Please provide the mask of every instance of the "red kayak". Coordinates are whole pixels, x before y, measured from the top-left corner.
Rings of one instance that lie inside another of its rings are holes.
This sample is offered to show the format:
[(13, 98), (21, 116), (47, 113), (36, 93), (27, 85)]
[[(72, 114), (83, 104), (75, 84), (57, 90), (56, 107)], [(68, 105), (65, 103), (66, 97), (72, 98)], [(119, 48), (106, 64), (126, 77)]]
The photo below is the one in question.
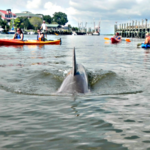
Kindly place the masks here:
[(121, 42), (121, 39), (117, 39), (112, 37), (111, 40), (112, 43), (117, 43)]

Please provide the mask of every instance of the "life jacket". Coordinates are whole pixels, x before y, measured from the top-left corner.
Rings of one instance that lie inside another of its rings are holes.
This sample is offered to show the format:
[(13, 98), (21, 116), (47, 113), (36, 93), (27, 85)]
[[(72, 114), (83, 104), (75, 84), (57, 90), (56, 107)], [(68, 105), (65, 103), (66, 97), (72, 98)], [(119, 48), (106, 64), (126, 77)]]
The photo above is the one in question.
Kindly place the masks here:
[[(15, 39), (21, 39), (21, 34), (16, 33)], [(23, 36), (23, 38), (24, 38), (24, 37)]]
[(115, 38), (120, 39), (120, 37), (116, 36), (115, 37)]
[[(45, 41), (45, 36), (44, 36), (41, 38), (41, 41)], [(40, 37), (39, 34), (37, 35), (37, 40), (39, 40)], [(45, 35), (43, 34), (43, 35)], [(40, 33), (41, 34), (41, 33)]]

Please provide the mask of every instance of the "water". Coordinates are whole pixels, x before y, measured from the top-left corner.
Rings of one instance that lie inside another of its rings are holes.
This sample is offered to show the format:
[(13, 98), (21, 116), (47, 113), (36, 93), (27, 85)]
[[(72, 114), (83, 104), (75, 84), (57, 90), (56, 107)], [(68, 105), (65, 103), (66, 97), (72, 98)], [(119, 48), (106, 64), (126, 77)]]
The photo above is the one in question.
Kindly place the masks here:
[[(48, 36), (48, 39), (55, 39), (62, 38), (62, 45), (26, 46), (9, 47), (1, 46), (0, 49), (0, 134), (0, 150), (8, 150), (6, 149), (14, 150), (72, 150), (70, 149), (82, 150), (146, 150), (150, 149), (150, 105), (149, 101), (150, 97), (149, 88), (150, 84), (149, 80), (150, 74), (150, 58), (149, 50), (145, 50), (141, 48), (136, 47), (137, 43), (141, 43), (143, 39), (132, 39), (131, 43), (122, 42), (116, 45), (104, 40), (104, 36)], [(75, 46), (76, 52), (77, 62), (83, 64), (87, 71), (91, 92), (86, 94), (78, 94), (72, 95), (68, 94), (58, 95), (56, 93), (67, 73), (72, 66), (72, 51)], [(1, 35), (0, 38), (12, 38), (12, 35)], [(25, 36), (26, 39), (33, 39), (35, 35)]]

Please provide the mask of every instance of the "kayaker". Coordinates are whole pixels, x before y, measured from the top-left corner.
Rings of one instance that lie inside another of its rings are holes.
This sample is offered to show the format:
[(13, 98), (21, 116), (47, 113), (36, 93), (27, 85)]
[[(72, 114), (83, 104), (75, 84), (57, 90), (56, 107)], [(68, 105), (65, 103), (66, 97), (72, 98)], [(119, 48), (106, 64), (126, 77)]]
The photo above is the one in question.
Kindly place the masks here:
[(45, 41), (44, 33), (41, 32), (39, 28), (37, 31), (38, 35), (37, 33), (37, 40), (41, 41)]
[(122, 39), (121, 35), (120, 37), (118, 32), (116, 32), (116, 35), (115, 33), (114, 38), (117, 38), (115, 39), (121, 40)]
[(45, 35), (47, 39), (47, 33), (46, 35), (47, 31), (47, 27), (45, 23), (45, 21), (44, 19), (40, 29), (42, 29), (44, 34), (45, 34)]
[(24, 35), (21, 29), (19, 28), (17, 28), (17, 31), (14, 36), (13, 39), (15, 39), (23, 41)]
[(150, 33), (149, 32), (147, 33), (146, 34), (145, 44), (150, 44)]

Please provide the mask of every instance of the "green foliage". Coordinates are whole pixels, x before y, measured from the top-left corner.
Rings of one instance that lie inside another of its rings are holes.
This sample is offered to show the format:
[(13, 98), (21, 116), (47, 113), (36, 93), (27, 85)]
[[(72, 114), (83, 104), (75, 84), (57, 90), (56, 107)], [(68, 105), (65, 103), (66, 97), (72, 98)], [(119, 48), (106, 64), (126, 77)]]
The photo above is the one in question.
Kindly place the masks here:
[(33, 17), (29, 19), (29, 21), (31, 24), (32, 25), (36, 28), (34, 29), (40, 28), (42, 23), (42, 19), (38, 17)]
[(44, 21), (50, 24), (52, 21), (52, 19), (50, 15), (43, 15), (43, 20), (46, 20)]
[(17, 18), (14, 20), (14, 24), (16, 28), (19, 28), (21, 24), (21, 22), (19, 18)]
[(72, 27), (72, 31), (77, 31), (80, 30), (76, 27)]
[[(30, 23), (28, 18), (24, 17), (23, 24), (24, 28), (29, 29), (33, 29), (33, 25)], [(23, 18), (23, 17), (22, 16), (22, 18)]]
[(7, 22), (7, 21), (4, 20), (4, 22), (1, 18), (1, 15), (0, 18), (0, 25), (3, 29), (8, 28), (9, 29)]
[(68, 29), (70, 32), (72, 28), (70, 24), (68, 24)]
[(57, 22), (53, 22), (50, 24), (59, 24)]
[(65, 13), (59, 12), (55, 12), (52, 19), (54, 23), (55, 22), (56, 22), (60, 25), (64, 25), (68, 22), (67, 15)]

